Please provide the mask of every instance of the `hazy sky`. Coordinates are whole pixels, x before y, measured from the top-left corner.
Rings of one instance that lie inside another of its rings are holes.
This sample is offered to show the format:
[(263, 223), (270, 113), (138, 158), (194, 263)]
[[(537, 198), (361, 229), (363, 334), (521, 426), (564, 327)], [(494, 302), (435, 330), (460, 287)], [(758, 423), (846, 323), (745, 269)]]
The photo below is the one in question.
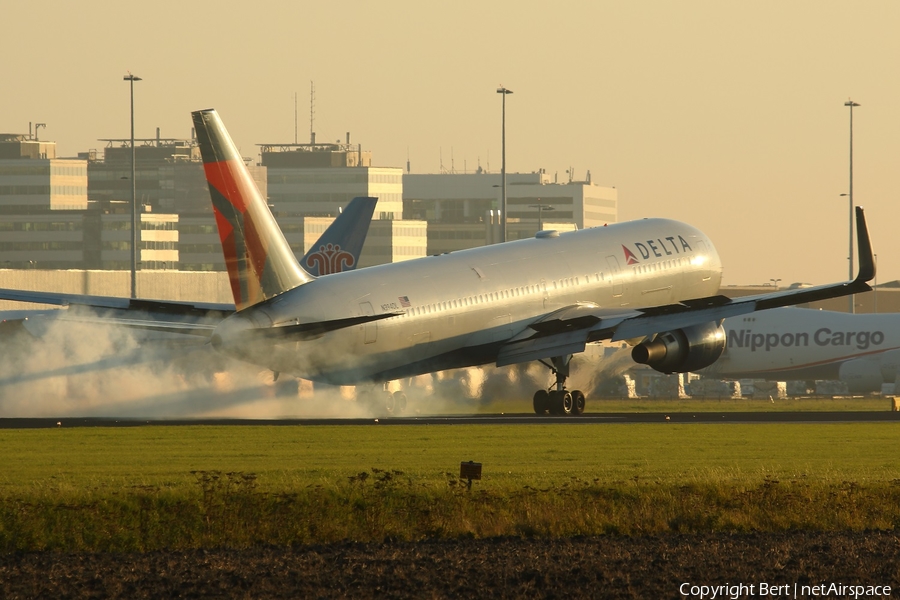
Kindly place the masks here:
[(507, 100), (507, 161), (509, 172), (543, 169), (564, 179), (570, 166), (580, 180), (589, 169), (595, 182), (618, 188), (620, 220), (662, 215), (690, 222), (712, 236), (725, 265), (725, 283), (745, 284), (836, 281), (847, 277), (848, 201), (849, 112), (842, 104), (850, 97), (862, 105), (854, 111), (854, 198), (866, 208), (882, 281), (900, 278), (900, 241), (896, 220), (900, 198), (900, 2), (772, 1), (745, 2), (537, 2), (530, 0), (423, 2), (194, 1), (190, 2), (3, 2), (0, 132), (25, 133), (29, 122), (46, 122), (40, 138), (57, 141), (60, 156), (103, 146), (97, 139), (129, 136), (128, 70), (144, 79), (136, 85), (136, 135), (188, 138), (191, 110), (216, 107), (245, 156), (258, 156), (256, 144), (294, 140), (294, 93), (298, 94), (300, 142), (308, 141), (310, 80), (316, 87), (316, 130), (319, 142), (335, 140), (350, 132), (379, 166), (405, 167), (408, 155), (414, 172), (438, 172), (442, 153), (444, 167), (500, 169), (500, 83), (515, 91)]

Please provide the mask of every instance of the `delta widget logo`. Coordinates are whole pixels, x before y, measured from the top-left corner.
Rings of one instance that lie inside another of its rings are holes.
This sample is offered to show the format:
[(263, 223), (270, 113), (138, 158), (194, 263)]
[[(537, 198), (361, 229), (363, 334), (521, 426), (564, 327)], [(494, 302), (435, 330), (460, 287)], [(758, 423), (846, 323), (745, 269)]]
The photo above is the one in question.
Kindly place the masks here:
[(639, 264), (640, 261), (637, 258), (634, 253), (631, 252), (626, 246), (622, 245), (622, 248), (624, 252), (626, 263), (626, 265), (630, 265)]

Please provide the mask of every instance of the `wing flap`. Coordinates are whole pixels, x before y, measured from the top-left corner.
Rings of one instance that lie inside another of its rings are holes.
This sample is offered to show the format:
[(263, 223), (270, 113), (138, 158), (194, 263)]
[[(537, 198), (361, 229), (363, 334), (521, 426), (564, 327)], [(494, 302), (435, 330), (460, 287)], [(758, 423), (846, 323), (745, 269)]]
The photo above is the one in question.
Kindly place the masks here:
[(591, 331), (607, 322), (619, 322), (623, 317), (638, 314), (634, 310), (624, 314), (617, 311), (604, 310), (594, 303), (586, 302), (568, 306), (550, 313), (531, 324), (500, 348), (496, 363), (498, 367), (563, 355), (584, 352)]
[(499, 351), (496, 363), (497, 367), (549, 358), (555, 356), (563, 356), (582, 352), (585, 350), (587, 336), (584, 330), (555, 334), (550, 336), (524, 340), (516, 342), (511, 342), (503, 346)]

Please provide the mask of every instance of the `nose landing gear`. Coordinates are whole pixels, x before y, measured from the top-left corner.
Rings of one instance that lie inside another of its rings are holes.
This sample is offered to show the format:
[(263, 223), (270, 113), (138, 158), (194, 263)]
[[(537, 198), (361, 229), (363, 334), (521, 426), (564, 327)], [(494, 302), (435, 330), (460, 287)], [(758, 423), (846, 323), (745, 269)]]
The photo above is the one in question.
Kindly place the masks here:
[(578, 416), (583, 414), (585, 407), (585, 395), (579, 390), (569, 391), (565, 389), (565, 382), (569, 374), (569, 366), (572, 355), (551, 358), (552, 366), (542, 361), (556, 377), (555, 385), (548, 390), (538, 390), (533, 396), (533, 407), (536, 414), (541, 415), (548, 414), (562, 416)]

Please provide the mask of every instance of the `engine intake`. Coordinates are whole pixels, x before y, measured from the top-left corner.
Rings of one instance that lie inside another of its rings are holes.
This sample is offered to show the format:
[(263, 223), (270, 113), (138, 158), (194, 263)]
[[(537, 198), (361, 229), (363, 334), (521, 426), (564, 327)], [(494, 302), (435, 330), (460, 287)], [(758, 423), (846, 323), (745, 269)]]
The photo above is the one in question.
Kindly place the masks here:
[(682, 373), (695, 371), (713, 364), (724, 352), (726, 340), (724, 328), (718, 324), (713, 322), (662, 333), (653, 340), (639, 344), (632, 349), (632, 357), (635, 362), (648, 365), (655, 370), (668, 374), (677, 372)]

